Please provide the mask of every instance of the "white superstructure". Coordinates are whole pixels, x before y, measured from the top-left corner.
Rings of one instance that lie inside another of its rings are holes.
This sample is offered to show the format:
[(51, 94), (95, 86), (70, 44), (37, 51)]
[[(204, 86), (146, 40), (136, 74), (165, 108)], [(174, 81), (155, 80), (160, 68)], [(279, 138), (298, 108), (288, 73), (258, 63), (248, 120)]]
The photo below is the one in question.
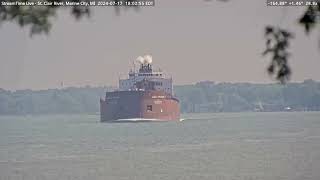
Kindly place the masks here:
[(167, 93), (172, 94), (173, 89), (172, 84), (172, 78), (166, 78), (164, 74), (160, 69), (157, 71), (153, 71), (152, 66), (152, 57), (148, 55), (142, 57), (141, 56), (136, 59), (139, 63), (140, 67), (138, 71), (134, 69), (129, 72), (129, 77), (126, 79), (120, 79), (119, 82), (119, 89), (122, 91), (140, 90), (144, 90), (146, 89), (140, 87), (139, 84), (140, 83), (145, 81), (152, 84), (152, 89), (155, 90), (159, 90), (164, 91)]

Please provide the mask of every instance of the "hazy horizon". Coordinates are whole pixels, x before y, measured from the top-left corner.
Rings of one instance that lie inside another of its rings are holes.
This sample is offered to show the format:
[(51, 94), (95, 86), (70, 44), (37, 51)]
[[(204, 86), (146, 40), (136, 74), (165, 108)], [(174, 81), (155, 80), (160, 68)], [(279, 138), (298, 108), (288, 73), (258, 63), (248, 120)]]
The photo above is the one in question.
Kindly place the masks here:
[[(62, 87), (60, 82), (60, 85), (55, 86), (57, 87), (37, 88), (31, 88), (13, 89), (0, 88), (1, 89), (7, 91), (13, 92), (23, 90), (41, 91), (44, 90), (55, 90), (53, 89), (61, 90), (71, 88), (104, 88), (102, 87), (111, 88), (118, 88), (118, 84), (112, 85), (107, 84), (103, 85), (89, 85), (91, 84), (84, 85), (86, 84), (80, 85), (72, 85), (68, 86), (63, 84), (63, 86)], [(247, 83), (255, 85), (260, 85), (258, 84), (264, 85), (273, 84), (277, 84), (281, 85), (280, 82), (275, 81), (267, 82), (228, 82), (220, 81), (222, 82), (216, 81), (211, 81), (214, 82), (216, 84), (220, 84), (227, 83), (236, 84)], [(201, 80), (196, 82), (184, 84), (172, 84), (175, 86), (184, 86), (195, 85), (200, 82), (210, 81), (212, 80)], [(302, 83), (306, 80), (312, 80), (316, 82), (320, 82), (319, 81), (312, 79), (306, 79), (302, 81), (290, 81), (287, 83)]]
[(267, 7), (264, 1), (259, 2), (252, 0), (243, 2), (237, 1), (231, 1), (224, 3), (217, 1), (210, 2), (189, 0), (177, 2), (164, 0), (156, 2), (156, 6), (142, 8), (138, 11), (131, 9), (123, 10), (118, 17), (113, 7), (100, 7), (92, 8), (93, 12), (91, 18), (77, 21), (71, 16), (68, 10), (62, 9), (53, 22), (53, 26), (49, 35), (37, 35), (30, 38), (28, 28), (21, 28), (14, 23), (5, 23), (0, 26), (0, 52), (2, 56), (0, 60), (0, 88), (11, 90), (22, 89), (40, 89), (59, 88), (62, 81), (66, 87), (93, 86), (116, 86), (120, 74), (125, 75), (132, 66), (132, 60), (141, 55), (149, 54), (153, 56), (155, 67), (159, 67), (172, 76), (175, 85), (192, 84), (200, 81), (209, 80), (217, 82), (228, 82), (275, 83), (266, 72), (266, 67), (270, 62), (270, 58), (263, 58), (260, 53), (265, 49), (264, 30), (265, 25), (278, 25), (291, 31), (296, 35), (289, 52), (293, 53), (289, 61), (293, 72), (291, 82), (300, 82), (306, 79), (320, 80), (320, 58), (319, 39), (320, 33), (315, 29), (309, 36), (305, 35), (303, 27), (299, 26), (297, 22), (298, 17), (302, 14), (304, 7)]

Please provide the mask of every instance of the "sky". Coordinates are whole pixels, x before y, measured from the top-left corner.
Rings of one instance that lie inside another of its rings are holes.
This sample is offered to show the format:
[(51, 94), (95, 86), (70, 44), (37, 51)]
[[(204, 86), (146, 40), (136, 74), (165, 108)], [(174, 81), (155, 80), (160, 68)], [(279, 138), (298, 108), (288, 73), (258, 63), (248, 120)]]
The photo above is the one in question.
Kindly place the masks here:
[(44, 89), (60, 87), (62, 81), (65, 86), (102, 86), (117, 85), (119, 76), (124, 77), (132, 66), (132, 63), (139, 55), (152, 54), (154, 67), (162, 68), (168, 75), (172, 76), (175, 84), (192, 84), (199, 81), (208, 80), (219, 82), (237, 82), (270, 83), (276, 82), (265, 71), (271, 59), (262, 57), (261, 52), (265, 49), (264, 30), (265, 25), (278, 25), (291, 31), (296, 35), (289, 50), (293, 53), (290, 59), (290, 65), (293, 71), (291, 81), (302, 81), (306, 79), (320, 80), (320, 55), (319, 42), (320, 34), (317, 30), (306, 36), (302, 27), (298, 25), (297, 20), (303, 11), (304, 7), (267, 7), (264, 0), (248, 0), (244, 1), (234, 0), (227, 2), (196, 0), (157, 0), (155, 7), (143, 7), (137, 11), (133, 9), (122, 9), (120, 15), (116, 14), (113, 7), (94, 7), (92, 17), (77, 21), (73, 18), (67, 8), (62, 8), (53, 20), (53, 26), (49, 35), (37, 35), (31, 38), (27, 28), (21, 28), (15, 23), (5, 23), (0, 26), (0, 88), (12, 90), (23, 89)]

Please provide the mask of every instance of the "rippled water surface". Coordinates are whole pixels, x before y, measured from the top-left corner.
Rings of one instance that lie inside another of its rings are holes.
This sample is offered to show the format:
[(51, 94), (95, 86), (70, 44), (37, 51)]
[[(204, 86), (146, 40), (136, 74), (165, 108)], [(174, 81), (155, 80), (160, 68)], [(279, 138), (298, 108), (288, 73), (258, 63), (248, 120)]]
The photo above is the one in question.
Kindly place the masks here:
[(0, 116), (0, 180), (38, 180), (89, 179), (118, 180), (130, 180), (185, 179), (196, 180), (200, 179), (217, 180), (316, 180), (320, 180), (320, 112), (294, 112), (290, 113), (240, 113), (192, 114), (184, 115), (185, 121), (180, 122), (150, 123), (99, 123), (99, 116), (93, 115), (22, 116)]

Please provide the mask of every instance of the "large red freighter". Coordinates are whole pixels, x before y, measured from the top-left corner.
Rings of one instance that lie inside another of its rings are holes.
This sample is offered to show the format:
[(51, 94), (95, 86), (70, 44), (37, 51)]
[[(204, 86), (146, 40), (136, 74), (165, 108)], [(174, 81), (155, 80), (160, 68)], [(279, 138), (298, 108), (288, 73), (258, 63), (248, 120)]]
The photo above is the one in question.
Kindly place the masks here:
[(119, 80), (119, 89), (115, 91), (106, 93), (105, 99), (100, 99), (100, 106), (101, 122), (134, 121), (180, 121), (180, 115), (179, 100), (173, 97), (173, 93), (172, 78), (166, 78), (161, 70), (155, 71), (152, 68), (152, 57), (147, 55), (143, 57), (138, 57), (137, 61), (140, 63), (140, 67), (138, 71), (132, 70), (129, 73), (129, 78)]

